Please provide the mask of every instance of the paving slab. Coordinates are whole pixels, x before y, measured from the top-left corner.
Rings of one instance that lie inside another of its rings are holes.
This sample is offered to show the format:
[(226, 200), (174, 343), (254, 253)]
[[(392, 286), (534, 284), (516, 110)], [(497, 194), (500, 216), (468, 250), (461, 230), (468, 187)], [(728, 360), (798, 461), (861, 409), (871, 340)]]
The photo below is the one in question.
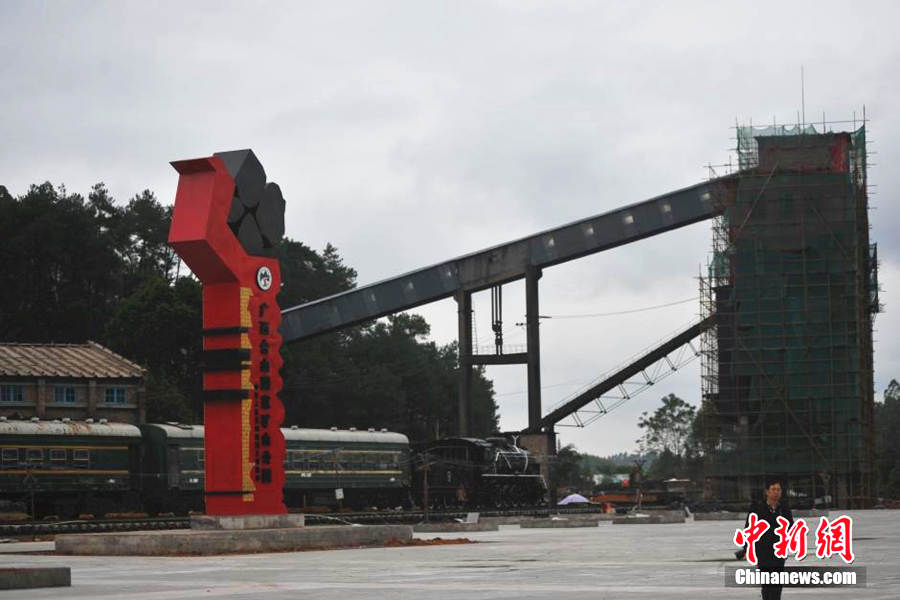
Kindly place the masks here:
[(568, 528), (591, 527), (598, 527), (599, 521), (595, 519), (565, 518), (536, 518), (528, 521), (521, 521), (520, 528)]
[(0, 554), (16, 553), (16, 554), (36, 552), (53, 552), (55, 546), (53, 541), (12, 541), (14, 542), (0, 544)]
[(717, 512), (694, 513), (694, 521), (742, 521), (746, 518), (746, 513), (741, 513), (733, 511), (715, 511)]
[(0, 568), (0, 590), (15, 590), (52, 587), (65, 587), (71, 585), (71, 575), (69, 567), (29, 567), (27, 568)]
[(413, 532), (432, 533), (470, 532), (487, 531), (498, 531), (498, 523), (482, 522), (471, 523), (461, 522), (432, 522), (430, 523), (422, 523), (416, 524), (413, 528)]
[(686, 522), (684, 513), (674, 514), (657, 513), (659, 514), (634, 514), (623, 516), (618, 516), (612, 519), (612, 524), (617, 525), (652, 524), (656, 525), (661, 524), (682, 524)]
[[(717, 511), (713, 512), (699, 512), (693, 514), (695, 521), (721, 520), (726, 521), (744, 521), (747, 514), (746, 512), (726, 511)], [(802, 510), (792, 510), (794, 518), (802, 517), (806, 519), (817, 518), (823, 516), (829, 516), (829, 510), (806, 509)]]
[[(0, 592), (0, 600), (194, 600), (198, 599), (257, 600), (346, 600), (353, 597), (368, 600), (541, 600), (557, 598), (581, 598), (595, 600), (697, 599), (755, 600), (760, 597), (757, 589), (724, 588), (724, 568), (738, 565), (733, 556), (735, 523), (711, 521), (621, 528), (602, 521), (598, 527), (570, 529), (530, 529), (501, 525), (497, 532), (474, 532), (465, 534), (474, 544), (197, 557), (116, 557), (33, 555), (3, 555), (6, 566), (71, 566), (72, 587)], [(896, 600), (900, 595), (900, 542), (900, 510), (849, 511), (854, 520), (854, 546), (858, 565), (868, 568), (868, 587), (849, 590), (785, 589), (783, 600), (824, 600), (831, 599)], [(841, 565), (839, 558), (823, 562), (808, 559), (798, 564)], [(434, 538), (435, 534), (413, 534), (417, 538)], [(814, 532), (809, 533), (809, 547), (814, 549)]]

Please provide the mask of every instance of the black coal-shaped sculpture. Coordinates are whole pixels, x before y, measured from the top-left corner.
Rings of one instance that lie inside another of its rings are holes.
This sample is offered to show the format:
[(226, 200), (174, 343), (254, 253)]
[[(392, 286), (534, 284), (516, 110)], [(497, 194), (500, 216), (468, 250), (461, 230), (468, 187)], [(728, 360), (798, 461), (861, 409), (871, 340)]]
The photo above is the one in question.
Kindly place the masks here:
[(261, 164), (250, 149), (217, 153), (214, 155), (222, 160), (235, 183), (235, 188), (227, 223), (249, 255), (275, 257), (277, 244), (285, 233), (284, 214), (286, 204), (279, 186), (273, 182), (266, 182), (266, 174)]

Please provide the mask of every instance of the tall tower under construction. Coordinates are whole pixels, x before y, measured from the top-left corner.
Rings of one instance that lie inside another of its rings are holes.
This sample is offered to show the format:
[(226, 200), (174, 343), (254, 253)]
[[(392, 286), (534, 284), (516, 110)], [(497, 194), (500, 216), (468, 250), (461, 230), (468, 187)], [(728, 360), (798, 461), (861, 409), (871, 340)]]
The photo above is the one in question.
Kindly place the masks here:
[(707, 498), (741, 502), (761, 494), (766, 476), (777, 474), (785, 479), (794, 506), (864, 507), (872, 503), (874, 446), (872, 322), (878, 310), (877, 249), (869, 240), (865, 126), (846, 132), (821, 132), (811, 126), (737, 127), (738, 170), (733, 177), (718, 178), (711, 194), (720, 214), (713, 225), (713, 251), (700, 285), (703, 316), (715, 315), (715, 326), (703, 336), (703, 398), (701, 416)]

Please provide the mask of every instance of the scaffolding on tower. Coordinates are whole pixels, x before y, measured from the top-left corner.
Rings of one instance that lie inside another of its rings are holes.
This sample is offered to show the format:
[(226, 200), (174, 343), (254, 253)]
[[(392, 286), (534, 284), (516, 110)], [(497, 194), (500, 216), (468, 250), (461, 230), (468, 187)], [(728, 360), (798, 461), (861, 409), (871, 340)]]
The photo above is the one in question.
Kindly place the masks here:
[(712, 187), (711, 193), (721, 215), (713, 221), (711, 254), (700, 282), (701, 316), (715, 315), (715, 325), (704, 334), (701, 343), (702, 404), (700, 409), (706, 497), (723, 501), (744, 501), (761, 493), (765, 477), (777, 474), (785, 479), (795, 506), (864, 507), (872, 504), (874, 459), (872, 333), (873, 316), (878, 312), (877, 248), (869, 243), (865, 125), (838, 133), (825, 125), (821, 126), (737, 126), (737, 185)]

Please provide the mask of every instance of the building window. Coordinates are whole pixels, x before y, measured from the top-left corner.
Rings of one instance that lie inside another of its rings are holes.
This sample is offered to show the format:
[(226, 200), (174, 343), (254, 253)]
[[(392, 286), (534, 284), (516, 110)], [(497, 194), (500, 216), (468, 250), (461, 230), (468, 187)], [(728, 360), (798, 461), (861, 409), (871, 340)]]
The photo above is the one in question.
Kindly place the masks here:
[(105, 404), (124, 404), (126, 401), (126, 391), (124, 387), (108, 387), (105, 391)]
[(19, 384), (2, 384), (0, 387), (0, 402), (19, 403), (24, 402), (24, 387)]
[(61, 385), (54, 387), (54, 394), (53, 401), (57, 404), (71, 404), (76, 402), (76, 392), (74, 387)]

